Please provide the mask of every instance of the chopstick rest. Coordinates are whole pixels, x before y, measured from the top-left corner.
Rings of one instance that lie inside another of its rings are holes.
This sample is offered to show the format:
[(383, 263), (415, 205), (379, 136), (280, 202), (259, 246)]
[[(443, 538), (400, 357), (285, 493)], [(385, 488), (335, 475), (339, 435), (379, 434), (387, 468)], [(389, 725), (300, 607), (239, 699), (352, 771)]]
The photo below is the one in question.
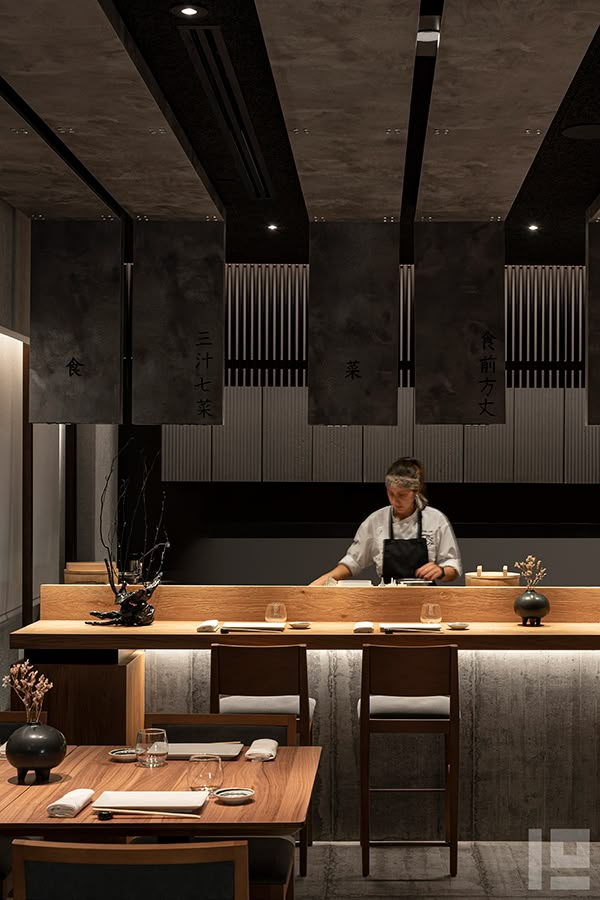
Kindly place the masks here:
[(67, 793), (60, 799), (48, 805), (47, 810), (49, 816), (52, 817), (64, 818), (75, 817), (91, 800), (94, 794), (94, 789), (77, 789)]

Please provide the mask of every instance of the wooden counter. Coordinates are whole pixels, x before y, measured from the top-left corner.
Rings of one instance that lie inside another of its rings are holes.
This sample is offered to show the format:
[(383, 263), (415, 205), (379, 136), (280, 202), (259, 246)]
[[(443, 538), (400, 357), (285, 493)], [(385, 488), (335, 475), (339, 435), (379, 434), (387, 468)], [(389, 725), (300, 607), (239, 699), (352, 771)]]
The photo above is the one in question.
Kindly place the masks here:
[(288, 627), (281, 633), (240, 632), (222, 633), (197, 633), (196, 628), (197, 621), (159, 621), (150, 626), (138, 628), (92, 628), (79, 621), (45, 620), (34, 623), (11, 634), (10, 643), (12, 648), (26, 649), (31, 658), (31, 651), (61, 651), (65, 663), (74, 650), (113, 651), (113, 660), (117, 662), (117, 652), (126, 645), (128, 649), (208, 649), (214, 642), (236, 644), (269, 646), (285, 644), (305, 644), (310, 649), (360, 649), (364, 643), (376, 642), (397, 646), (413, 646), (421, 644), (453, 643), (463, 650), (600, 650), (600, 623), (548, 623), (540, 627), (524, 627), (518, 623), (474, 622), (467, 631), (454, 631), (444, 626), (441, 633), (407, 633), (385, 634), (378, 629), (372, 634), (353, 634), (351, 623), (343, 622), (314, 622), (308, 630), (295, 630)]
[[(114, 609), (114, 597), (108, 585), (43, 585), (41, 589), (41, 620), (11, 634), (10, 647), (24, 650), (33, 664), (56, 684), (46, 703), (50, 723), (63, 730), (71, 743), (131, 742), (143, 721), (144, 677), (144, 650), (205, 649), (215, 642), (263, 645), (302, 643), (314, 650), (360, 649), (364, 643), (375, 641), (397, 646), (450, 642), (468, 650), (600, 650), (600, 588), (558, 587), (544, 589), (552, 608), (541, 627), (523, 627), (513, 609), (514, 600), (524, 589), (517, 587), (484, 588), (460, 587), (375, 588), (272, 586), (160, 586), (151, 599), (156, 608), (156, 621), (150, 626), (131, 628), (85, 625), (91, 610)], [(309, 630), (286, 629), (283, 633), (198, 633), (195, 626), (204, 619), (262, 621), (266, 605), (275, 599), (285, 602), (289, 619), (312, 621)], [(423, 601), (440, 603), (444, 621), (465, 621), (471, 624), (468, 631), (443, 630), (433, 634), (353, 634), (355, 621), (392, 622), (417, 622)]]

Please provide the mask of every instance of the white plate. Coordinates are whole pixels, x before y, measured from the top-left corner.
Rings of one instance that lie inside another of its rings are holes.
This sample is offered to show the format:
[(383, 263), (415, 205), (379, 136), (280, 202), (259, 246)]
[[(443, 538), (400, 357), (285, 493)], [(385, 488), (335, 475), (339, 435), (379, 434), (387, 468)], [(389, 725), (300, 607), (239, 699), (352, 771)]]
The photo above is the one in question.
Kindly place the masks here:
[(207, 799), (208, 791), (104, 791), (93, 804), (92, 808), (119, 808), (141, 810), (157, 810), (185, 812), (193, 812), (203, 806)]
[(291, 621), (287, 624), (293, 629), (307, 629), (311, 627), (311, 623), (308, 621)]
[(135, 748), (115, 748), (117, 749), (110, 750), (108, 755), (113, 760), (117, 762), (136, 762), (136, 753)]
[(169, 742), (167, 757), (169, 759), (188, 759), (192, 756), (202, 754), (212, 754), (220, 756), (223, 759), (234, 759), (239, 756), (243, 748), (243, 743), (237, 742), (173, 743)]
[(224, 803), (230, 805), (239, 805), (244, 803), (251, 799), (254, 795), (254, 790), (247, 788), (228, 788), (224, 789), (216, 789), (214, 792), (214, 797)]
[(454, 622), (450, 623), (447, 623), (447, 627), (452, 630), (466, 630), (470, 627), (468, 623), (462, 622)]

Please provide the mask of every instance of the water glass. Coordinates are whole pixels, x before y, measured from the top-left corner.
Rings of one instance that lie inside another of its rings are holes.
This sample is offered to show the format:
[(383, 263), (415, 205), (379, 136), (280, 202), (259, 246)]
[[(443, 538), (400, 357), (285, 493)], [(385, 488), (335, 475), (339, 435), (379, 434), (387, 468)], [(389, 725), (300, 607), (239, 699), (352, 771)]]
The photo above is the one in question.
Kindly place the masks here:
[(192, 791), (208, 791), (209, 795), (213, 794), (214, 790), (222, 786), (223, 782), (223, 770), (221, 757), (213, 754), (198, 754), (190, 757), (187, 769), (188, 788)]
[(284, 603), (280, 602), (272, 602), (267, 605), (265, 613), (265, 621), (268, 622), (285, 623), (287, 620), (287, 611)]
[(166, 763), (168, 748), (167, 736), (164, 729), (156, 728), (147, 728), (139, 731), (137, 736), (136, 747), (136, 758), (138, 763), (142, 766), (150, 768), (159, 767)]
[(421, 608), (420, 620), (422, 623), (437, 624), (442, 623), (442, 614), (440, 605), (435, 603), (424, 603)]

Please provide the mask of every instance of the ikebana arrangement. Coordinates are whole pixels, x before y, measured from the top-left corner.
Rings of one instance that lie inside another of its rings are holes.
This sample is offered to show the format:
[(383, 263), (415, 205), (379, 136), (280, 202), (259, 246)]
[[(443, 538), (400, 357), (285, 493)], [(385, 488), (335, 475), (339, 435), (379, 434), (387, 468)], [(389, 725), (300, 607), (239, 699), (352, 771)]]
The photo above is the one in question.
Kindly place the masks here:
[(550, 612), (550, 605), (547, 597), (533, 589), (542, 581), (546, 574), (546, 570), (542, 565), (542, 561), (530, 554), (524, 561), (514, 563), (515, 567), (526, 581), (526, 590), (514, 601), (514, 612), (521, 617), (523, 626), (540, 626), (542, 618)]
[(547, 570), (542, 566), (542, 562), (532, 555), (528, 555), (525, 560), (514, 564), (516, 569), (520, 572), (521, 576), (525, 578), (527, 590), (531, 590), (542, 581), (546, 574)]
[[(170, 546), (163, 524), (165, 499), (164, 492), (156, 524), (153, 529), (149, 529), (146, 496), (147, 483), (156, 460), (148, 467), (143, 460), (141, 485), (133, 506), (130, 520), (127, 521), (126, 501), (130, 485), (128, 480), (123, 480), (119, 486), (116, 512), (107, 531), (105, 531), (104, 518), (107, 494), (120, 453), (113, 458), (101, 496), (100, 511), (100, 540), (106, 552), (105, 563), (109, 581), (118, 609), (107, 611), (91, 610), (89, 614), (102, 621), (85, 621), (90, 625), (141, 626), (150, 625), (154, 621), (155, 607), (148, 602), (163, 578), (163, 564), (166, 551)], [(129, 557), (130, 545), (135, 524), (138, 516), (143, 517), (144, 549), (137, 562), (138, 576), (143, 585), (136, 590), (129, 590), (125, 574), (125, 562)], [(153, 545), (148, 549), (149, 531), (153, 532)], [(119, 573), (119, 584), (115, 583), (115, 570)], [(119, 510), (123, 524), (119, 530)]]
[(35, 670), (27, 659), (22, 662), (18, 662), (12, 665), (8, 675), (3, 676), (2, 683), (3, 687), (10, 687), (23, 703), (26, 713), (26, 719), (28, 723), (39, 722), (45, 695), (53, 686), (49, 679)]
[(7, 761), (17, 769), (17, 779), (19, 784), (24, 784), (28, 771), (33, 769), (36, 783), (46, 783), (49, 779), (51, 769), (60, 764), (65, 757), (67, 748), (66, 740), (62, 732), (48, 725), (39, 722), (45, 695), (54, 686), (47, 677), (35, 670), (28, 660), (12, 664), (8, 675), (4, 676), (2, 681), (3, 687), (10, 687), (22, 701), (26, 712), (27, 724), (14, 730), (6, 742), (5, 750)]

